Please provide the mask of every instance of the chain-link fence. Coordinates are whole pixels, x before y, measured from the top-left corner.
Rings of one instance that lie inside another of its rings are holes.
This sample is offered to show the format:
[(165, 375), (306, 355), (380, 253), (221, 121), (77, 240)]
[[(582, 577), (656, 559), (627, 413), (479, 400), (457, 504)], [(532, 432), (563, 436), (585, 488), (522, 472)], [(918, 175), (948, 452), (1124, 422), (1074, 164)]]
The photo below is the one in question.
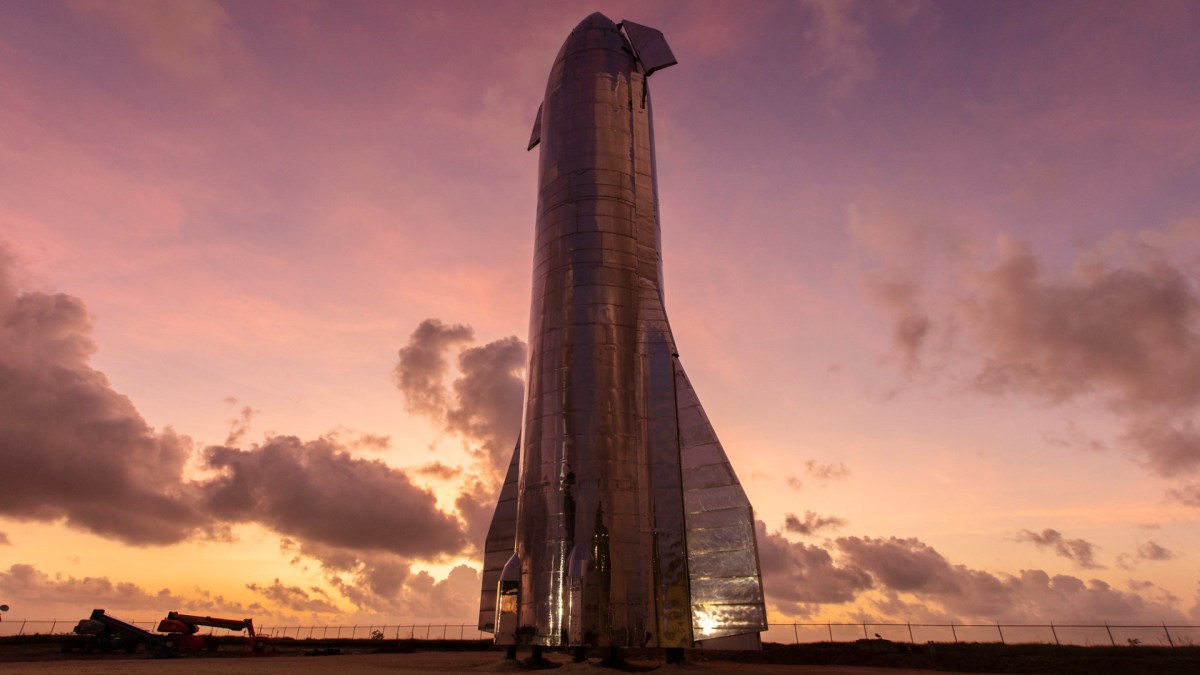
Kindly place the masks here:
[[(1200, 646), (1200, 625), (1078, 624), (953, 623), (939, 624), (909, 623), (772, 623), (762, 635), (763, 642), (798, 644), (825, 642), (851, 642), (862, 639), (886, 639), (894, 642), (931, 643), (983, 642), (1016, 644), (1105, 645), (1118, 646), (1129, 645)], [(490, 639), (492, 634), (479, 631), (475, 624), (427, 624), (302, 625), (258, 627), (258, 633), (268, 637), (302, 639), (366, 639), (471, 640)], [(28, 620), (9, 617), (0, 622), (0, 636), (71, 633), (78, 620)], [(155, 630), (158, 621), (127, 621), (146, 630)]]

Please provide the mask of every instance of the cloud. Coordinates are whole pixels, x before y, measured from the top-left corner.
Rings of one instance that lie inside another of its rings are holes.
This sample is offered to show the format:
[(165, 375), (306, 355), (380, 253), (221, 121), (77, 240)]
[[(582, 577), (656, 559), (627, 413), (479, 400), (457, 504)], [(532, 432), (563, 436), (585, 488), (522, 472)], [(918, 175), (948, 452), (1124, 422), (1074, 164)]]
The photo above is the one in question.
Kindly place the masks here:
[(921, 354), (931, 330), (931, 318), (920, 306), (917, 296), (917, 287), (912, 282), (899, 280), (886, 281), (876, 280), (868, 285), (868, 290), (880, 305), (895, 315), (893, 330), (893, 343), (900, 353), (906, 369), (911, 371), (916, 369), (920, 363)]
[(842, 565), (866, 572), (883, 593), (878, 599), (864, 598), (864, 602), (894, 620), (930, 619), (935, 618), (960, 621), (1061, 622), (1094, 623), (1101, 621), (1123, 621), (1131, 623), (1153, 623), (1184, 619), (1169, 596), (1155, 598), (1131, 591), (1121, 591), (1098, 579), (1087, 581), (1068, 575), (1050, 575), (1041, 570), (1022, 570), (1015, 575), (991, 573), (952, 563), (930, 546), (916, 539), (845, 537), (835, 541), (845, 558)]
[(829, 552), (820, 547), (789, 541), (778, 533), (769, 533), (763, 521), (756, 521), (760, 563), (765, 592), (771, 601), (784, 607), (787, 613), (803, 616), (814, 614), (821, 604), (852, 602), (860, 592), (873, 587), (873, 581), (865, 571), (854, 567), (843, 567), (836, 564)]
[[(1195, 420), (1200, 408), (1200, 288), (1197, 284), (1196, 226), (1185, 222), (1164, 230), (1144, 230), (1132, 235), (1114, 235), (1080, 252), (1072, 268), (1065, 273), (1047, 266), (1024, 241), (1000, 237), (994, 262), (984, 264), (976, 257), (977, 247), (937, 234), (947, 228), (941, 219), (917, 213), (867, 218), (852, 206), (847, 227), (868, 257), (864, 264), (869, 295), (893, 317), (894, 347), (902, 356), (907, 376), (919, 371), (966, 373), (965, 382), (974, 391), (997, 397), (1016, 395), (1057, 404), (1080, 399), (1099, 401), (1122, 420), (1125, 428), (1119, 439), (1136, 453), (1146, 467), (1162, 477), (1179, 478), (1200, 474), (1200, 433)], [(1105, 444), (1072, 427), (1071, 438), (1048, 440), (1058, 446), (1104, 448)], [(1189, 504), (1187, 487), (1170, 493)], [(939, 341), (930, 342), (936, 327)]]
[(1016, 541), (1025, 541), (1033, 543), (1040, 548), (1052, 548), (1057, 555), (1072, 561), (1077, 566), (1084, 569), (1098, 569), (1103, 567), (1094, 561), (1095, 549), (1094, 545), (1082, 539), (1067, 539), (1057, 530), (1047, 528), (1039, 534), (1028, 530), (1021, 530), (1016, 537)]
[(846, 520), (835, 517), (822, 517), (812, 511), (806, 511), (802, 522), (795, 514), (786, 514), (784, 530), (809, 537), (822, 529), (837, 529), (847, 524)]
[(7, 534), (7, 533), (0, 531), (0, 545), (11, 545), (11, 542)]
[(194, 0), (184, 3), (130, 3), (117, 0), (73, 0), (71, 4), (79, 14), (98, 18), (134, 44), (145, 61), (178, 80), (200, 86), (206, 93), (220, 96), (224, 102), (231, 101), (233, 78), (248, 67), (247, 53), (228, 13), (217, 0)]
[(1168, 496), (1172, 499), (1191, 506), (1200, 507), (1200, 483), (1192, 483), (1194, 484), (1185, 485), (1179, 488), (1168, 490)]
[[(253, 522), (310, 543), (367, 551), (384, 551), (415, 559), (433, 559), (462, 552), (467, 544), (460, 520), (437, 509), (434, 494), (414, 484), (406, 473), (381, 462), (354, 458), (349, 448), (386, 446), (387, 438), (340, 429), (308, 443), (292, 436), (273, 436), (245, 450), (232, 445), (244, 441), (255, 411), (246, 405), (232, 422), (226, 445), (209, 447), (197, 454), (191, 440), (168, 429), (159, 433), (147, 425), (129, 399), (113, 390), (104, 376), (89, 365), (94, 346), (87, 309), (80, 299), (64, 294), (18, 293), (10, 281), (12, 262), (0, 249), (0, 473), (8, 479), (0, 497), (0, 514), (17, 519), (48, 521), (65, 520), (68, 525), (134, 545), (170, 544), (198, 536), (227, 537), (230, 524)], [(462, 405), (487, 399), (471, 391), (471, 383), (488, 381), (488, 355), (514, 351), (508, 344), (473, 352), (458, 392)], [(199, 480), (185, 480), (184, 467), (194, 458), (215, 475)], [(464, 331), (423, 324), (428, 334), (461, 336)], [(467, 420), (482, 435), (488, 432), (487, 416)], [(431, 371), (439, 372), (435, 357)]]
[(1081, 265), (1070, 280), (1049, 279), (1026, 243), (1002, 239), (999, 264), (979, 277), (979, 294), (964, 307), (983, 345), (987, 348), (987, 360), (975, 379), (979, 389), (994, 393), (1023, 392), (1060, 400), (1099, 390), (1111, 395), (1120, 408), (1134, 410), (1152, 408), (1186, 409), (1200, 402), (1200, 338), (1196, 325), (1200, 302), (1187, 273), (1160, 260), (1135, 267), (1108, 268), (1099, 264)]
[(793, 475), (789, 475), (785, 481), (787, 486), (792, 489), (798, 491), (802, 489), (802, 481), (797, 477)]
[(446, 429), (480, 441), (483, 457), (495, 474), (499, 474), (509, 466), (514, 442), (520, 430), (524, 391), (524, 370), (526, 366), (526, 348), (524, 343), (514, 336), (494, 341), (483, 346), (466, 349), (459, 354), (459, 369), (462, 374), (453, 384), (456, 404), (447, 412)]
[(4, 490), (0, 490), (0, 514), (23, 520), (53, 521), (63, 519), (71, 526), (135, 545), (174, 543), (212, 526), (208, 516), (196, 508), (195, 489), (182, 479), (183, 466), (192, 452), (192, 441), (168, 428), (160, 432), (149, 427), (128, 398), (114, 391), (103, 374), (91, 368), (90, 359), (95, 350), (87, 308), (80, 299), (66, 294), (18, 293), (10, 281), (11, 260), (0, 247), (0, 475), (5, 476)]
[(823, 482), (847, 479), (850, 473), (849, 469), (842, 462), (832, 463), (825, 463), (814, 460), (807, 460), (804, 464), (806, 473), (811, 477)]
[(399, 361), (393, 372), (397, 385), (405, 397), (405, 409), (410, 412), (424, 415), (441, 421), (448, 405), (446, 392), (443, 381), (448, 371), (447, 351), (453, 346), (471, 341), (473, 337), (473, 331), (469, 326), (457, 325), (446, 326), (437, 319), (427, 319), (420, 324), (410, 337), (408, 344), (399, 351)]
[(464, 544), (461, 527), (457, 519), (438, 510), (434, 494), (413, 484), (405, 473), (375, 460), (356, 459), (345, 449), (326, 438), (305, 442), (291, 436), (276, 436), (248, 450), (217, 446), (204, 449), (204, 465), (220, 474), (202, 484), (203, 505), (214, 515), (228, 522), (259, 522), (280, 533), (323, 544), (356, 549), (389, 551), (407, 556), (430, 558), (458, 552)]
[(450, 480), (460, 475), (463, 471), (461, 468), (448, 466), (439, 462), (434, 462), (416, 468), (411, 470), (415, 473), (436, 478), (442, 480)]
[(853, 97), (875, 77), (878, 63), (878, 54), (872, 43), (872, 32), (882, 25), (906, 25), (920, 12), (925, 3), (917, 1), (909, 2), (876, 3), (839, 0), (802, 0), (805, 16), (805, 28), (801, 36), (801, 53), (799, 58), (802, 71), (809, 77), (819, 80), (824, 84), (827, 103), (834, 105)]
[[(527, 352), (525, 344), (515, 336), (499, 339), (478, 347), (461, 347), (473, 337), (472, 328), (462, 325), (447, 326), (437, 319), (427, 319), (421, 323), (401, 352), (394, 371), (396, 382), (406, 398), (406, 409), (426, 416), (440, 424), (443, 431), (462, 437), (476, 460), (475, 473), (461, 488), (456, 507), (465, 522), (468, 540), (472, 546), (481, 546), (493, 512), (500, 482), (509, 464), (516, 439), (520, 431)], [(459, 376), (447, 385), (449, 366), (448, 355), (455, 347), (460, 348), (457, 358)]]
[(1159, 561), (1175, 559), (1179, 555), (1152, 541), (1148, 541), (1137, 548), (1137, 558), (1144, 560)]
[(295, 554), (292, 564), (301, 565), (306, 557), (320, 562), (322, 575), (330, 586), (362, 612), (390, 617), (401, 616), (420, 616), (432, 620), (460, 621), (477, 610), (480, 577), (474, 568), (463, 565), (455, 567), (444, 580), (436, 580), (426, 571), (414, 572), (408, 560), (391, 553), (350, 551), (285, 539), (282, 551)]
[(111, 581), (108, 577), (98, 577), (50, 576), (29, 564), (17, 563), (0, 573), (0, 590), (8, 604), (24, 607), (23, 612), (37, 616), (36, 608), (49, 605), (78, 604), (82, 598), (93, 606), (122, 610), (164, 610), (164, 605), (185, 606), (186, 601), (165, 588), (154, 593), (132, 583)]
[(276, 605), (298, 612), (315, 614), (320, 613), (336, 613), (341, 610), (333, 603), (326, 592), (317, 587), (311, 587), (307, 590), (295, 585), (288, 586), (282, 583), (278, 577), (272, 583), (266, 586), (255, 583), (246, 584), (246, 588), (260, 594)]

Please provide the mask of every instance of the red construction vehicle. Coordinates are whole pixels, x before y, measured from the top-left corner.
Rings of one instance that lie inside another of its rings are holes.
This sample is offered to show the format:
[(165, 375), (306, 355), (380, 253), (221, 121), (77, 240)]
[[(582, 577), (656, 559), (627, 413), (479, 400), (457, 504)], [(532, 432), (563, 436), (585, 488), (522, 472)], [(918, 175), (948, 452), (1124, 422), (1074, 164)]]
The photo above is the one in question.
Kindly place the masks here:
[(247, 631), (246, 652), (256, 655), (264, 655), (275, 651), (267, 650), (265, 637), (257, 635), (251, 619), (234, 620), (183, 614), (172, 611), (158, 625), (157, 630), (167, 634), (166, 641), (168, 648), (177, 651), (196, 651), (203, 650), (214, 651), (218, 648), (220, 640), (218, 636), (211, 635), (197, 635), (201, 626), (215, 627), (235, 631)]

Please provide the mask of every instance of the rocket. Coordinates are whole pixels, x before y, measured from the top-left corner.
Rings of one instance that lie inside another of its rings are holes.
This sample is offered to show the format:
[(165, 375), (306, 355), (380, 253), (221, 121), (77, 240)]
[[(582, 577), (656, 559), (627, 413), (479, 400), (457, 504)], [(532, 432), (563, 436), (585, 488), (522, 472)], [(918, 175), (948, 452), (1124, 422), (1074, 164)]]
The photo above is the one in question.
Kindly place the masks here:
[(554, 62), (528, 147), (540, 146), (528, 366), (522, 427), (486, 540), (479, 627), (504, 645), (691, 648), (697, 645), (743, 647), (767, 627), (752, 508), (682, 367), (664, 307), (660, 227), (648, 76), (677, 62), (660, 31), (628, 21), (617, 24), (595, 12), (571, 31)]

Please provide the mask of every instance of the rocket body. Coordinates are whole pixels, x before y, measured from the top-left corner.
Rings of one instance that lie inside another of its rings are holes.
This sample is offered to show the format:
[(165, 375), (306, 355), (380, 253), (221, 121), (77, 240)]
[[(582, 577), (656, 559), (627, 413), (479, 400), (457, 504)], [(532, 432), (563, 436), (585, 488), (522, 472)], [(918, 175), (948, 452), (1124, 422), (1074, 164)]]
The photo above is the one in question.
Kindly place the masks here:
[(541, 144), (526, 393), (522, 430), (486, 544), (480, 627), (497, 632), (497, 642), (548, 645), (691, 647), (696, 642), (766, 630), (752, 509), (680, 365), (663, 302), (659, 220), (648, 74), (675, 62), (660, 32), (625, 21), (620, 27), (597, 12), (583, 21), (569, 36), (553, 65), (529, 147)]

